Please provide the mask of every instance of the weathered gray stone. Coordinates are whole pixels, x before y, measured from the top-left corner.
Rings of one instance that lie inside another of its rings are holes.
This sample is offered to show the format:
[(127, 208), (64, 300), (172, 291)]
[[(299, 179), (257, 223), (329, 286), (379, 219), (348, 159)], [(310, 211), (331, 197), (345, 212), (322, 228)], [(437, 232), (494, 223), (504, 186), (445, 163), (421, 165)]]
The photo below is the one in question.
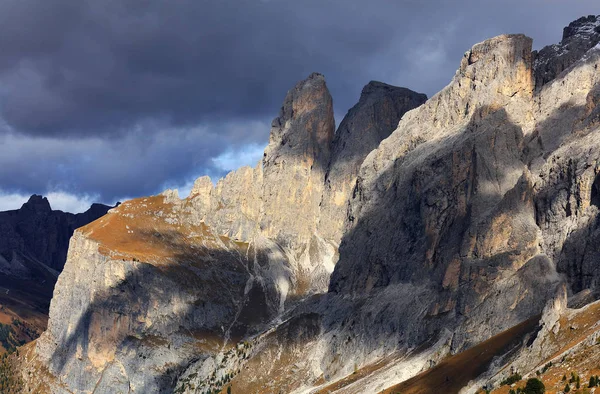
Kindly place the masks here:
[(547, 46), (543, 48), (538, 52), (534, 52), (534, 72), (536, 88), (540, 89), (544, 85), (558, 77), (561, 73), (578, 60), (590, 49), (600, 42), (600, 16), (591, 15), (579, 19), (573, 22), (564, 28), (562, 39), (560, 43)]
[[(598, 237), (600, 130), (599, 113), (600, 49), (592, 48), (572, 57), (556, 53), (547, 59), (555, 75), (537, 84), (530, 39), (522, 35), (503, 35), (475, 45), (464, 57), (449, 86), (420, 106), (421, 96), (371, 83), (334, 137), (331, 99), (321, 75), (313, 74), (288, 93), (279, 117), (274, 120), (271, 137), (262, 164), (233, 172), (213, 186), (206, 177), (198, 181), (190, 197), (181, 201), (172, 194), (129, 202), (100, 221), (77, 232), (52, 305), (50, 327), (36, 348), (53, 374), (74, 391), (108, 392), (127, 383), (133, 392), (183, 391), (196, 392), (223, 388), (223, 382), (234, 374), (234, 388), (249, 393), (308, 392), (342, 379), (361, 367), (390, 362), (387, 372), (376, 371), (339, 391), (350, 393), (373, 392), (407, 379), (448, 356), (542, 313), (540, 336), (553, 332), (569, 295), (587, 289), (593, 298), (600, 281), (596, 266)], [(569, 26), (562, 41), (566, 44), (590, 25), (587, 20)], [(530, 353), (530, 360), (541, 358), (541, 336)], [(302, 299), (323, 288), (332, 269), (328, 293)], [(250, 342), (228, 349), (225, 344), (243, 338)], [(197, 347), (209, 338), (215, 338), (216, 347)], [(360, 146), (361, 132), (372, 151)], [(387, 135), (396, 118), (401, 118), (394, 132)], [(339, 238), (339, 261), (333, 271)], [(386, 119), (370, 123), (380, 115)]]
[(378, 146), (380, 142), (389, 136), (405, 113), (423, 104), (427, 98), (424, 94), (419, 94), (408, 89), (396, 87), (379, 82), (372, 81), (363, 88), (359, 102), (349, 110), (339, 126), (333, 141), (331, 157), (325, 180), (325, 188), (322, 201), (318, 229), (319, 233), (325, 238), (339, 242), (342, 236), (344, 220), (339, 220), (346, 217), (347, 207), (361, 164), (369, 153)]

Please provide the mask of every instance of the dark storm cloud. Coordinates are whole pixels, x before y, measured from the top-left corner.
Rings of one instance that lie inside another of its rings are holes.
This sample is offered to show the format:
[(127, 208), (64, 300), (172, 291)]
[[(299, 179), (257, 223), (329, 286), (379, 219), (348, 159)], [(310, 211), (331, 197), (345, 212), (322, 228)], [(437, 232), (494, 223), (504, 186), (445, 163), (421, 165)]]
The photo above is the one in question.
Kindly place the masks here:
[[(145, 125), (117, 139), (97, 138), (76, 139), (71, 141), (42, 137), (37, 138), (11, 133), (0, 136), (0, 168), (10, 168), (11, 171), (0, 171), (0, 185), (12, 185), (14, 190), (33, 192), (37, 190), (48, 191), (64, 191), (74, 194), (82, 193), (96, 195), (103, 201), (110, 202), (121, 198), (152, 194), (169, 187), (181, 187), (203, 174), (219, 177), (246, 162), (256, 163), (262, 155), (262, 146), (239, 134), (246, 132), (251, 135), (267, 128), (265, 123), (248, 121), (243, 123), (232, 122), (220, 124), (218, 128), (209, 125), (175, 130), (167, 126)], [(242, 145), (235, 157), (227, 157), (228, 148)], [(250, 159), (242, 157), (242, 162), (237, 161), (244, 152), (251, 153)]]
[(567, 1), (549, 0), (494, 1), (290, 0), (102, 0), (6, 0), (0, 3), (0, 117), (5, 124), (0, 127), (0, 190), (32, 192), (59, 190), (98, 195), (102, 200), (152, 193), (165, 185), (180, 185), (204, 173), (221, 174), (223, 170), (213, 160), (225, 154), (255, 159), (253, 152), (268, 140), (268, 122), (276, 114), (287, 89), (314, 70), (326, 74), (338, 117), (358, 100), (362, 85), (373, 79), (407, 87), (432, 95), (450, 81), (464, 52), (475, 43), (500, 33), (524, 33), (534, 37), (536, 47), (559, 41), (563, 26), (580, 16), (600, 12), (596, 0)]
[(300, 4), (278, 1), (149, 1), (139, 2), (107, 1), (71, 2), (49, 6), (42, 2), (17, 0), (4, 3), (0, 9), (4, 19), (0, 25), (0, 46), (2, 50), (2, 115), (11, 127), (26, 134), (81, 135), (110, 133), (130, 127), (141, 120), (160, 118), (178, 126), (227, 117), (257, 117), (275, 113), (284, 93), (293, 82), (318, 68), (350, 76), (361, 68), (352, 58), (369, 57), (390, 40), (393, 26), (392, 18), (374, 30), (371, 18), (352, 20), (352, 13), (341, 3), (324, 7), (315, 2)]

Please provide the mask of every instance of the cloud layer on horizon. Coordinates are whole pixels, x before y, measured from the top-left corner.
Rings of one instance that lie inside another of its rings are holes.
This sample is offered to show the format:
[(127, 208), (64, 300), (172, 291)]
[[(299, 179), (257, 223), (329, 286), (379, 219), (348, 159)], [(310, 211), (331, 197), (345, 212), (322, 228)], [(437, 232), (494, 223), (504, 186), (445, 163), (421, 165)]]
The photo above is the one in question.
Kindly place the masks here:
[(287, 90), (314, 70), (325, 74), (334, 99), (336, 114), (344, 114), (357, 100), (363, 85), (373, 79), (433, 94), (449, 82), (464, 51), (477, 42), (498, 34), (521, 32), (533, 37), (537, 48), (560, 40), (563, 26), (582, 15), (598, 12), (596, 1), (585, 0), (570, 2), (535, 0), (497, 2), (467, 1), (375, 1), (315, 0), (300, 2), (289, 0), (182, 0), (175, 3), (153, 0), (137, 3), (108, 0), (104, 2), (60, 0), (6, 0), (0, 4), (0, 169), (0, 208), (22, 204), (17, 197), (37, 193), (63, 193), (63, 205), (78, 210), (90, 197), (109, 204), (124, 197), (154, 194), (167, 187), (188, 187), (195, 177), (207, 174), (218, 178), (234, 166), (257, 163), (268, 138), (270, 120), (275, 116)]

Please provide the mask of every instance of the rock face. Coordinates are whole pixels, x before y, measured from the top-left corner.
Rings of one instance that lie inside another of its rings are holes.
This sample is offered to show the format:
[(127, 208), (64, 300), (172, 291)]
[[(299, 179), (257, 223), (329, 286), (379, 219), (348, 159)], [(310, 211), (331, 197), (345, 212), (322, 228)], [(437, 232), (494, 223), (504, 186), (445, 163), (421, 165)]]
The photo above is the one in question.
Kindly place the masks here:
[[(467, 52), (454, 79), (444, 90), (402, 118), (397, 129), (366, 157), (361, 166), (349, 203), (348, 215), (339, 251), (341, 257), (332, 274), (328, 296), (303, 304), (294, 311), (295, 333), (284, 326), (257, 339), (250, 373), (242, 371), (233, 382), (233, 388), (255, 392), (304, 392), (316, 387), (350, 393), (376, 392), (434, 365), (447, 354), (459, 352), (543, 312), (546, 305), (556, 303), (566, 286), (568, 294), (596, 289), (596, 236), (599, 129), (597, 103), (599, 49), (594, 47), (581, 54), (557, 77), (536, 88), (531, 40), (523, 35), (506, 35), (487, 40)], [(362, 381), (327, 386), (363, 367), (371, 371), (384, 363), (391, 366)]]
[[(226, 363), (221, 353), (227, 351), (232, 363), (243, 353), (249, 356), (249, 349), (234, 347), (241, 340), (265, 331), (292, 306), (311, 294), (325, 292), (337, 258), (337, 249), (346, 212), (342, 207), (331, 210), (331, 186), (348, 197), (360, 165), (370, 150), (393, 130), (404, 113), (423, 103), (426, 97), (408, 90), (374, 82), (365, 87), (359, 103), (349, 113), (335, 136), (332, 99), (322, 75), (312, 74), (288, 92), (279, 115), (272, 123), (271, 136), (262, 161), (254, 168), (246, 167), (230, 173), (214, 185), (208, 177), (199, 177), (187, 198), (180, 200), (176, 191), (168, 190), (158, 196), (128, 201), (93, 223), (78, 230), (72, 238), (67, 264), (59, 279), (51, 307), (51, 319), (47, 330), (35, 347), (37, 355), (56, 380), (49, 382), (57, 390), (64, 388), (77, 392), (171, 392), (179, 374), (193, 363), (201, 363), (207, 371)], [(336, 227), (334, 231), (318, 226), (322, 217)], [(335, 181), (326, 185), (327, 173)]]
[[(433, 322), (422, 326), (430, 331), (414, 338), (429, 337), (450, 320), (456, 319), (452, 326), (470, 318), (477, 319), (466, 325), (463, 339), (456, 332), (452, 345), (455, 350), (480, 341), (490, 332), (499, 332), (525, 319), (535, 308), (542, 308), (556, 278), (547, 259), (539, 257), (531, 175), (520, 158), (524, 136), (533, 128), (533, 82), (531, 76), (531, 40), (524, 35), (497, 37), (475, 46), (465, 56), (458, 72), (451, 84), (421, 107), (405, 116), (396, 131), (368, 156), (362, 166), (350, 211), (350, 225), (340, 248), (340, 261), (331, 279), (330, 291), (339, 294), (362, 295), (388, 287), (409, 284), (432, 294), (425, 302), (414, 299), (414, 314), (420, 314), (422, 319), (442, 320), (439, 328)], [(418, 321), (405, 322), (407, 331), (417, 332)], [(507, 317), (498, 312), (509, 307), (514, 311)], [(491, 299), (488, 295), (503, 292), (503, 297)]]
[(600, 42), (600, 18), (593, 15), (578, 19), (564, 28), (562, 39), (560, 43), (545, 47), (538, 52), (533, 54), (535, 58), (534, 65), (534, 73), (536, 85), (539, 89), (548, 82), (554, 79), (571, 65), (577, 61), (590, 49)]
[(100, 204), (93, 204), (88, 211), (78, 214), (65, 213), (61, 211), (53, 211), (47, 199), (34, 194), (19, 210), (0, 212), (0, 254), (6, 259), (10, 260), (14, 252), (28, 255), (55, 270), (61, 271), (66, 260), (69, 240), (75, 229), (93, 221), (105, 214), (111, 207)]
[[(125, 202), (104, 217), (77, 231), (72, 238), (67, 265), (59, 278), (50, 310), (51, 319), (47, 330), (36, 346), (40, 356), (62, 384), (77, 392), (119, 392), (130, 390), (143, 393), (169, 390), (182, 364), (225, 348), (231, 340), (236, 342), (251, 330), (260, 328), (279, 312), (279, 293), (276, 285), (286, 274), (286, 261), (279, 248), (264, 249), (220, 235), (203, 223), (191, 224), (186, 221), (185, 202), (173, 203), (164, 195)], [(139, 371), (154, 371), (148, 374)]]
[(297, 243), (306, 243), (316, 231), (316, 224), (318, 220), (325, 173), (330, 157), (330, 150), (335, 130), (332, 98), (325, 84), (324, 76), (318, 74), (313, 74), (288, 92), (278, 117), (273, 120), (269, 144), (265, 150), (263, 161), (263, 209), (260, 226), (265, 236), (279, 241), (286, 246), (292, 246)]
[(278, 117), (273, 120), (270, 140), (261, 163), (255, 168), (245, 167), (230, 173), (214, 187), (208, 177), (198, 178), (190, 195), (188, 213), (192, 221), (203, 221), (223, 234), (238, 240), (252, 243), (257, 239), (269, 239), (281, 247), (292, 270), (290, 281), (286, 286), (291, 294), (298, 296), (327, 290), (329, 277), (337, 260), (337, 251), (346, 214), (346, 204), (359, 167), (368, 153), (395, 128), (401, 115), (425, 102), (426, 96), (408, 90), (374, 82), (366, 86), (359, 102), (345, 117), (335, 135), (332, 99), (322, 75), (314, 73), (288, 92)]
[[(531, 337), (532, 351), (542, 360), (540, 345), (555, 327), (569, 299), (579, 304), (598, 297), (600, 274), (597, 270), (600, 154), (600, 47), (595, 46), (597, 17), (587, 17), (569, 25), (559, 46), (532, 53), (532, 40), (524, 35), (501, 35), (476, 45), (465, 54), (451, 83), (431, 99), (403, 89), (371, 82), (334, 135), (331, 99), (322, 76), (315, 73), (288, 93), (279, 116), (273, 122), (270, 141), (261, 164), (231, 172), (214, 186), (208, 177), (198, 179), (189, 197), (180, 201), (175, 191), (128, 202), (75, 234), (52, 304), (49, 328), (37, 344), (36, 353), (50, 374), (49, 382), (56, 392), (218, 392), (232, 386), (232, 392), (263, 393), (331, 391), (349, 393), (377, 392), (426, 370), (450, 354), (457, 353), (542, 314), (537, 338)], [(492, 369), (505, 367), (503, 356), (490, 364)]]
[(367, 155), (378, 146), (380, 142), (389, 136), (405, 113), (423, 104), (427, 98), (424, 94), (419, 94), (404, 88), (399, 88), (379, 82), (373, 81), (364, 87), (359, 101), (348, 113), (341, 123), (335, 136), (329, 165), (325, 181), (325, 190), (321, 205), (321, 215), (318, 227), (319, 232), (324, 238), (339, 241), (342, 236), (344, 222), (338, 219), (346, 216), (347, 204), (352, 193), (361, 164)]

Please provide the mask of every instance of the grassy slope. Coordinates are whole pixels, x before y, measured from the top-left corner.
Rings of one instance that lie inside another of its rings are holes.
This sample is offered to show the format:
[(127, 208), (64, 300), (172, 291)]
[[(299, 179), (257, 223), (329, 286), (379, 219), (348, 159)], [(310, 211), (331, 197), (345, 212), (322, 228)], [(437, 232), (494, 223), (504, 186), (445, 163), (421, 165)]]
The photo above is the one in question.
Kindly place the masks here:
[(384, 390), (384, 394), (400, 393), (405, 394), (456, 393), (467, 384), (487, 370), (490, 363), (494, 357), (504, 354), (522, 340), (526, 334), (533, 332), (536, 328), (540, 316), (536, 316), (463, 352), (446, 359), (433, 368), (418, 375), (404, 382)]

